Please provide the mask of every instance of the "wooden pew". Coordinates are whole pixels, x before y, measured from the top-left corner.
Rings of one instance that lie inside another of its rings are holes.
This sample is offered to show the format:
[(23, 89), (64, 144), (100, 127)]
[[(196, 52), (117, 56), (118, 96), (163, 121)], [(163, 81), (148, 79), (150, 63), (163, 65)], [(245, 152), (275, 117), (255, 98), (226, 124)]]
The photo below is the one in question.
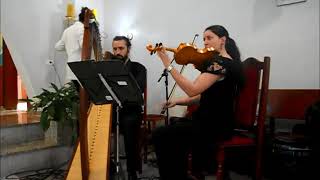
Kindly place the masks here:
[[(300, 121), (305, 124), (305, 113), (308, 107), (320, 99), (320, 89), (270, 89), (268, 97), (268, 109), (267, 114), (270, 119), (270, 131), (269, 137), (272, 142), (272, 146), (270, 143), (272, 149), (268, 157), (270, 161), (269, 167), (272, 173), (280, 169), (283, 174), (282, 177), (287, 177), (287, 179), (292, 179), (292, 177), (299, 177), (296, 179), (312, 179), (309, 177), (314, 176), (313, 173), (318, 171), (317, 167), (311, 164), (318, 163), (318, 153), (313, 152), (319, 152), (318, 138), (314, 136), (305, 136), (305, 129), (293, 129), (289, 132), (275, 132), (275, 120), (279, 121), (284, 120), (288, 122), (293, 121), (294, 124)], [(294, 126), (300, 128), (305, 126)], [(315, 141), (311, 139), (316, 139)]]
[(304, 119), (304, 115), (306, 108), (320, 99), (320, 89), (270, 89), (269, 91), (268, 100), (268, 104), (269, 108), (268, 115), (270, 117), (288, 119), (295, 119), (302, 120)]
[(272, 134), (274, 132), (275, 124), (275, 119), (285, 119), (304, 120), (305, 112), (307, 108), (318, 100), (320, 100), (320, 89), (270, 89), (268, 96), (268, 108), (267, 115), (270, 119), (270, 130)]

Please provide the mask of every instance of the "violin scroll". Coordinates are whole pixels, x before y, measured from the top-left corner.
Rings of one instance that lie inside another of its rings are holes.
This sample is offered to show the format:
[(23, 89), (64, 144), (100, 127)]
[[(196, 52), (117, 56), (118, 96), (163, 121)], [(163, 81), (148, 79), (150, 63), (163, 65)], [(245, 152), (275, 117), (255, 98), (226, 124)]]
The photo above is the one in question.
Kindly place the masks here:
[(156, 54), (155, 53), (155, 52), (162, 49), (163, 47), (162, 43), (156, 43), (155, 47), (154, 47), (150, 44), (146, 46), (146, 48), (149, 52), (150, 50), (150, 55)]

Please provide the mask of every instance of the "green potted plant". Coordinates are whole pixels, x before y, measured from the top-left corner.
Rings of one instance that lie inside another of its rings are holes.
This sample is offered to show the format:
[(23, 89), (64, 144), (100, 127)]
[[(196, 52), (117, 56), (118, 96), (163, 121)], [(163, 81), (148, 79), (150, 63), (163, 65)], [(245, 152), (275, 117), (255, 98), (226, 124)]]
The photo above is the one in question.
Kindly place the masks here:
[(69, 125), (72, 130), (72, 139), (74, 140), (77, 136), (77, 125), (79, 110), (79, 96), (75, 86), (72, 82), (66, 84), (59, 89), (55, 84), (51, 83), (52, 91), (42, 88), (43, 92), (29, 100), (31, 106), (31, 110), (36, 111), (41, 111), (40, 124), (44, 131), (47, 131), (50, 126), (50, 122), (55, 120), (58, 124), (62, 124), (62, 128), (65, 125)]

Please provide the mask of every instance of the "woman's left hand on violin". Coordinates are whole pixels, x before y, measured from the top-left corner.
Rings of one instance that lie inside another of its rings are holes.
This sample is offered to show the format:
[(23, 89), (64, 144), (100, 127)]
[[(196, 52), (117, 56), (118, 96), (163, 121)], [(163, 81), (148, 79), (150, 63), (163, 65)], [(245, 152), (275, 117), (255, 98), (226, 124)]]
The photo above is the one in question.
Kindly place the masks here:
[(158, 50), (157, 53), (158, 56), (162, 61), (165, 67), (168, 67), (170, 64), (170, 60), (168, 55), (165, 50), (166, 49), (160, 49), (162, 50)]

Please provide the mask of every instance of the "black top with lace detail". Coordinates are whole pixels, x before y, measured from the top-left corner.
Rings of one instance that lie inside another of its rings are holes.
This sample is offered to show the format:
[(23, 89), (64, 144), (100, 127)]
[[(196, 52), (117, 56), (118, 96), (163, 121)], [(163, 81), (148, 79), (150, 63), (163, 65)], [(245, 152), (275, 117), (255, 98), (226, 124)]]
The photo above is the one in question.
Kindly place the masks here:
[(211, 60), (205, 62), (202, 68), (201, 73), (209, 73), (222, 76), (221, 78), (201, 94), (200, 105), (196, 112), (194, 112), (193, 117), (193, 122), (195, 130), (208, 137), (212, 140), (217, 140), (214, 138), (223, 139), (229, 138), (232, 133), (234, 125), (234, 100), (237, 95), (237, 91), (244, 81), (243, 76), (241, 61), (237, 60), (233, 60), (225, 57), (220, 56), (216, 56)]

